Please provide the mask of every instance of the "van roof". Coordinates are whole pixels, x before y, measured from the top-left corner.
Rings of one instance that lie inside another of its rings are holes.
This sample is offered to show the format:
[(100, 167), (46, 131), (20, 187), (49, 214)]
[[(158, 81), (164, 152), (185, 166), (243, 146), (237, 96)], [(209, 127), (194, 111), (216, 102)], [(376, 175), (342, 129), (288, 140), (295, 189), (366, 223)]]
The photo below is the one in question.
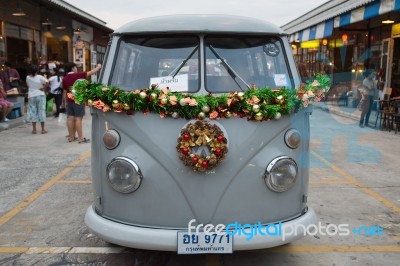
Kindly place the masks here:
[(281, 28), (266, 21), (258, 19), (240, 16), (228, 15), (169, 15), (145, 18), (130, 22), (116, 29), (113, 34), (117, 35), (122, 34), (151, 33), (203, 33), (209, 33), (213, 32), (224, 33), (251, 33), (274, 34), (287, 35)]

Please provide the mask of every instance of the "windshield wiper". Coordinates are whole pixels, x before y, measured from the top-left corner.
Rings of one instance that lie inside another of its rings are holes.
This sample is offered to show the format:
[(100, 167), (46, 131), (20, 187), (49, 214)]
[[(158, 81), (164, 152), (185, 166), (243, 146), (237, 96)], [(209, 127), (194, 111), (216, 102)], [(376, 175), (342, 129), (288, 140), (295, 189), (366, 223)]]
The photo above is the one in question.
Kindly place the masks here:
[(213, 45), (209, 45), (210, 50), (214, 53), (214, 54), (222, 63), (225, 68), (229, 74), (233, 79), (240, 89), (243, 91), (242, 87), (236, 79), (237, 78), (246, 85), (248, 89), (252, 88), (247, 84), (247, 82), (242, 79), (235, 71), (217, 52), (212, 46)]
[(171, 72), (168, 76), (170, 76), (174, 77), (178, 74), (181, 69), (193, 55), (197, 50), (198, 50), (199, 46), (198, 44), (188, 56), (187, 58), (182, 61), (180, 65)]

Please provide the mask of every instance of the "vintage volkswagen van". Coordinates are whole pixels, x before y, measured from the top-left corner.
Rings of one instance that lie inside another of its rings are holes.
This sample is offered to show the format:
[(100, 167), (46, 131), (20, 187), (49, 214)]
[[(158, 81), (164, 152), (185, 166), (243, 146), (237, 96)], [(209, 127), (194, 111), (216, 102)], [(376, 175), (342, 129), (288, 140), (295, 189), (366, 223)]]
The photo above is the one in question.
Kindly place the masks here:
[(85, 222), (91, 231), (108, 242), (134, 248), (171, 251), (182, 253), (229, 252), (236, 250), (259, 249), (282, 245), (304, 236), (308, 226), (315, 224), (317, 220), (315, 212), (307, 206), (309, 170), (309, 117), (311, 109), (303, 104), (295, 90), (300, 82), (286, 34), (281, 29), (266, 22), (250, 18), (224, 15), (177, 15), (141, 19), (122, 26), (112, 34), (99, 84), (83, 84), (85, 91), (76, 86), (78, 100), (92, 106), (92, 168), (94, 203), (87, 210)]

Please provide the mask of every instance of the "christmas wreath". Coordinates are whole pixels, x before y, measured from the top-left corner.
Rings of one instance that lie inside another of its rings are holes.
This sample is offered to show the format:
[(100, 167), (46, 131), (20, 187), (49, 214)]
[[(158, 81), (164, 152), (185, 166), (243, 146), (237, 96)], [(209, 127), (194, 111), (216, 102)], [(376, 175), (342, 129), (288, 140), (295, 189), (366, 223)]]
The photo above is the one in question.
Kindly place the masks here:
[(68, 97), (75, 100), (78, 104), (85, 104), (104, 111), (125, 112), (128, 114), (134, 114), (134, 112), (141, 112), (145, 114), (152, 113), (159, 114), (161, 118), (167, 117), (193, 119), (205, 119), (203, 118), (215, 119), (235, 117), (247, 118), (248, 120), (265, 121), (273, 119), (279, 119), (282, 115), (286, 115), (297, 111), (302, 108), (306, 107), (314, 102), (320, 101), (324, 97), (324, 93), (330, 86), (330, 80), (328, 76), (324, 74), (315, 74), (313, 80), (306, 84), (302, 84), (298, 89), (278, 88), (272, 89), (267, 87), (263, 88), (258, 88), (254, 87), (245, 91), (236, 92), (232, 92), (228, 94), (216, 95), (211, 94), (203, 95), (191, 94), (171, 91), (167, 88), (160, 88), (156, 85), (151, 86), (151, 88), (129, 91), (113, 86), (109, 86), (96, 83), (91, 83), (86, 80), (78, 80), (74, 85)]
[(218, 126), (207, 121), (197, 121), (194, 123), (189, 123), (185, 128), (181, 130), (176, 149), (177, 149), (178, 155), (185, 165), (190, 167), (195, 171), (203, 172), (212, 169), (221, 163), (225, 157), (226, 153), (228, 152), (227, 141), (222, 130)]

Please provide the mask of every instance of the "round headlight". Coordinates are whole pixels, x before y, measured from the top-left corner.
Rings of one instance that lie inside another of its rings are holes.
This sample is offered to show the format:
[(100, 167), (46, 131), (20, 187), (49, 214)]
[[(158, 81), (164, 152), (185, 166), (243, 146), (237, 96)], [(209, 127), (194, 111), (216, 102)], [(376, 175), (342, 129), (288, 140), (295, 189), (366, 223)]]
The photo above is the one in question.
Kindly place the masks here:
[(133, 161), (127, 158), (123, 157), (117, 157), (108, 164), (107, 169), (107, 175), (109, 182), (113, 188), (117, 191), (121, 193), (129, 193), (134, 191), (138, 189), (141, 183), (143, 177), (139, 168), (137, 164)]
[(286, 156), (278, 157), (271, 161), (267, 167), (264, 177), (265, 182), (268, 188), (276, 192), (283, 192), (289, 190), (294, 184), (296, 180), (298, 170), (296, 162), (292, 159)]
[(287, 146), (293, 149), (297, 148), (300, 145), (301, 141), (301, 136), (299, 131), (295, 129), (289, 129), (285, 134), (285, 142)]
[(104, 134), (103, 135), (103, 142), (106, 148), (112, 150), (110, 149), (114, 149), (119, 145), (120, 141), (120, 137), (119, 133), (115, 130), (113, 129), (109, 129), (111, 130), (106, 130)]

